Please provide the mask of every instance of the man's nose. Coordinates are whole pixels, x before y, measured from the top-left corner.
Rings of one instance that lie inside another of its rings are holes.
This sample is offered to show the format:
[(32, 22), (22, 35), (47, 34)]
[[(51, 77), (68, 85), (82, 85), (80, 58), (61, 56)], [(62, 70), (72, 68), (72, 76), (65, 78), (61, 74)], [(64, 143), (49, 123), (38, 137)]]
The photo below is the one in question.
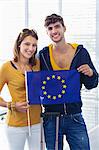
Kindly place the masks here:
[(54, 27), (52, 30), (52, 33), (56, 33), (56, 29)]

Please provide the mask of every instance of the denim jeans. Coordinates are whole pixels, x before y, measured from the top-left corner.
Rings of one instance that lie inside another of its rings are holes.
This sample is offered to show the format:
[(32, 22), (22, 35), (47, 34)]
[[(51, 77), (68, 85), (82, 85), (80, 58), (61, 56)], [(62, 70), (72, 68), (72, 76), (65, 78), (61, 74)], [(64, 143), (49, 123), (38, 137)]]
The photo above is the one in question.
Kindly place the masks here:
[[(85, 123), (81, 113), (77, 113), (79, 114), (69, 115), (61, 115), (59, 118), (59, 123), (58, 140), (58, 150), (63, 150), (63, 135), (65, 135), (70, 148), (70, 150), (90, 150), (89, 141), (89, 140)], [(55, 150), (55, 146), (56, 132), (56, 116), (50, 115), (51, 116), (46, 116), (43, 118), (43, 122), (45, 138), (46, 146), (47, 150)]]

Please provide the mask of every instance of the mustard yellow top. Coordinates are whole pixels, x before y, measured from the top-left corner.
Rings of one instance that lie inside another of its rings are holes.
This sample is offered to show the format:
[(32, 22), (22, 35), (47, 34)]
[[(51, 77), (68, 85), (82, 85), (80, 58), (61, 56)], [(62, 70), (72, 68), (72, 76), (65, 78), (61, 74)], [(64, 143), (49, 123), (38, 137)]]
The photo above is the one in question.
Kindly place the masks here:
[[(7, 84), (10, 94), (12, 98), (11, 102), (12, 101), (15, 102), (19, 102), (26, 101), (26, 97), (25, 82), (25, 76), (19, 71), (13, 67), (10, 61), (6, 61), (8, 62), (4, 63), (0, 69), (0, 93), (3, 87), (5, 83), (6, 84)], [(10, 126), (14, 126), (18, 127), (27, 126), (28, 124), (27, 113), (24, 113), (16, 111), (10, 111), (9, 109), (7, 116), (7, 124)], [(30, 123), (31, 125), (39, 123), (40, 121), (41, 106), (39, 105), (32, 105), (32, 107), (31, 105), (29, 109), (30, 111)], [(34, 71), (38, 71), (40, 67), (39, 62), (38, 60), (37, 63), (33, 68)], [(2, 99), (0, 96), (0, 101), (2, 101)]]
[[(53, 45), (51, 43), (49, 46), (49, 51), (50, 59), (53, 70), (69, 70), (70, 69), (68, 65), (66, 68), (60, 68), (55, 62), (53, 58), (52, 51)], [(78, 44), (77, 43), (74, 43), (70, 44), (75, 50), (76, 51)]]

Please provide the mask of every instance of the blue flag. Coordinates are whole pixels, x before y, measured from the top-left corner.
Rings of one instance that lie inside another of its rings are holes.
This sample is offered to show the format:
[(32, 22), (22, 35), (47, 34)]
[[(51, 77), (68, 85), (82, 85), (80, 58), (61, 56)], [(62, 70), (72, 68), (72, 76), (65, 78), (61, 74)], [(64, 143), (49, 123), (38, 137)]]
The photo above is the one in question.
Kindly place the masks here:
[(29, 103), (30, 104), (43, 104), (47, 105), (52, 104), (59, 104), (68, 103), (77, 102), (81, 100), (80, 91), (80, 75), (77, 70), (64, 70), (59, 71), (46, 71), (30, 72), (26, 72), (26, 77), (27, 95)]

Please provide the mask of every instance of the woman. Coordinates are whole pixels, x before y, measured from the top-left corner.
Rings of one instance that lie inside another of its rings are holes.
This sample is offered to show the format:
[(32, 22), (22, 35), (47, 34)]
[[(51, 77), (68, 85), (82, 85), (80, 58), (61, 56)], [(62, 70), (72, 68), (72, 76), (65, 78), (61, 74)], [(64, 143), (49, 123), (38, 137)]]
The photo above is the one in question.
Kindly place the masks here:
[[(39, 62), (35, 57), (37, 50), (38, 35), (37, 34), (34, 30), (24, 29), (23, 29), (21, 33), (19, 35), (15, 43), (14, 50), (14, 56), (13, 60), (8, 61), (1, 66), (0, 71), (0, 92), (5, 84), (7, 84), (12, 100), (9, 102), (5, 101), (1, 96), (0, 99), (0, 106), (9, 108), (8, 109), (7, 122), (7, 134), (10, 150), (24, 150), (24, 148), (26, 140), (28, 141), (29, 150), (40, 150), (40, 120), (41, 106), (39, 105), (33, 105), (29, 106), (26, 100), (25, 78), (25, 71), (39, 71)], [(27, 112), (29, 112), (30, 118), (30, 128), (31, 136), (29, 136), (28, 129), (28, 121)]]

